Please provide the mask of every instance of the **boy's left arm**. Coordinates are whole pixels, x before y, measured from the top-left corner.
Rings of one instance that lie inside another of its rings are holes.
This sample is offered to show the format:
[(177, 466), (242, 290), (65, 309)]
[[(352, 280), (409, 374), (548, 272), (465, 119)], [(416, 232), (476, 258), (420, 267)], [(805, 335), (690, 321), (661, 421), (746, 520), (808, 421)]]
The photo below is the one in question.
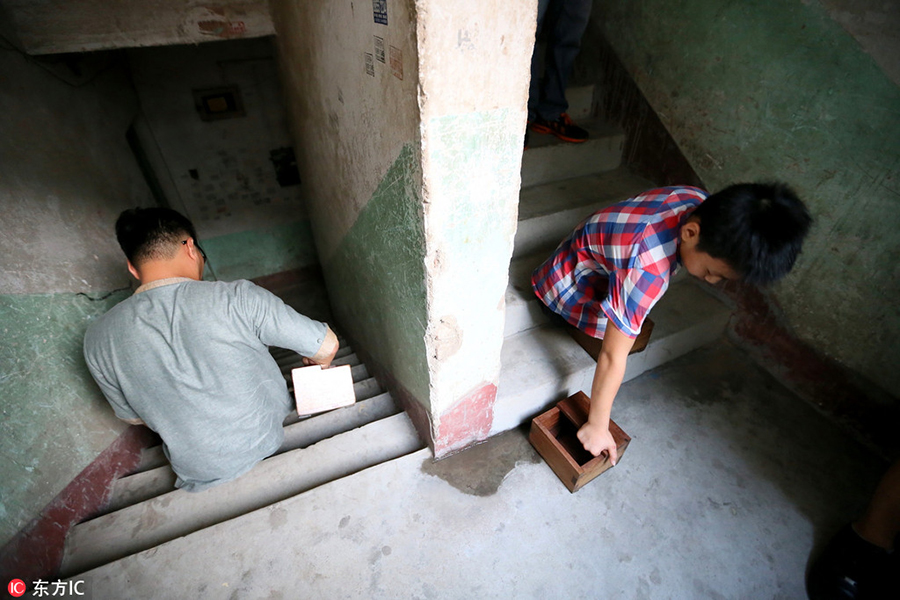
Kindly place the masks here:
[(623, 380), (628, 356), (635, 340), (619, 330), (610, 322), (607, 326), (592, 383), (590, 409), (588, 422), (578, 430), (577, 436), (587, 451), (597, 456), (606, 451), (613, 466), (617, 461), (617, 446), (609, 430), (611, 407)]

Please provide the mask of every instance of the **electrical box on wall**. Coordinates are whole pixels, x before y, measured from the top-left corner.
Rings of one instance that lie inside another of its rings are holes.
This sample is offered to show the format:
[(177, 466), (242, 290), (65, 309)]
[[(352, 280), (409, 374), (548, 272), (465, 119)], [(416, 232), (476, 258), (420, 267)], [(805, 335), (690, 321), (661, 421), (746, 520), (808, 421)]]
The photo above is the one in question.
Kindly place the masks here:
[(246, 114), (243, 106), (239, 86), (234, 86), (221, 87), (193, 90), (195, 106), (202, 120), (209, 121), (231, 118), (242, 117)]

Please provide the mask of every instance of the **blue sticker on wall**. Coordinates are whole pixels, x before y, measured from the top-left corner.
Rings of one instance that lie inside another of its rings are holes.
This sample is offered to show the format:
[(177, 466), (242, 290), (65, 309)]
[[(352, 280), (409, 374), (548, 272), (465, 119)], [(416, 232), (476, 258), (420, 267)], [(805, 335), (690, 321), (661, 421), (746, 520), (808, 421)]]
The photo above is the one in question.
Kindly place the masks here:
[(379, 24), (388, 25), (387, 4), (387, 0), (372, 0), (373, 4), (373, 8), (374, 22)]

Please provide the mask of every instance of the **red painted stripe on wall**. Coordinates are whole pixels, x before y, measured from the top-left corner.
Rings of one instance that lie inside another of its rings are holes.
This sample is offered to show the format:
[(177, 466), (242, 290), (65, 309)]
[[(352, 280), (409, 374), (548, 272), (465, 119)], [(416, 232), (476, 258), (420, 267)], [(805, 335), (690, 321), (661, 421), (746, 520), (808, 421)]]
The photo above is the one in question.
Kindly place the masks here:
[(7, 581), (14, 578), (30, 581), (53, 578), (57, 575), (63, 556), (65, 539), (71, 527), (97, 513), (109, 500), (113, 483), (120, 477), (135, 470), (139, 466), (142, 449), (152, 446), (158, 439), (152, 431), (143, 426), (130, 426), (65, 488), (40, 514), (0, 550), (0, 580)]

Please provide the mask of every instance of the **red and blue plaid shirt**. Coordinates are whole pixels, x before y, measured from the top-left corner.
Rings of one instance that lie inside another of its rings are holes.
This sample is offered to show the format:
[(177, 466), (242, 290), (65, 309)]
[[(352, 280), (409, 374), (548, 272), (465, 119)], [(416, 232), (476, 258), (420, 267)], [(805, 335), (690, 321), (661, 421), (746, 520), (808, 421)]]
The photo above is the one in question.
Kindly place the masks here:
[(677, 250), (681, 224), (708, 195), (705, 191), (692, 187), (667, 187), (652, 190), (599, 211), (580, 224), (558, 247), (546, 262), (532, 274), (532, 284), (537, 297), (551, 310), (579, 329), (596, 338), (603, 338), (607, 323), (611, 320), (616, 328), (633, 339), (639, 334), (644, 320), (651, 309), (666, 291), (671, 276), (677, 268)]

